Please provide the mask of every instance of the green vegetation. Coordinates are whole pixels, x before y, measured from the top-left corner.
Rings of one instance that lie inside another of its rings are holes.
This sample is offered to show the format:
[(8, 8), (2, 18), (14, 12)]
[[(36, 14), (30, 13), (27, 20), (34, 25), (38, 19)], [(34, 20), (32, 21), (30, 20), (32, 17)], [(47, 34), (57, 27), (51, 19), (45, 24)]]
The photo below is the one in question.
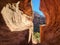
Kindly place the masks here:
[(38, 43), (40, 43), (40, 33), (38, 32), (34, 32), (33, 37), (33, 38), (37, 40)]

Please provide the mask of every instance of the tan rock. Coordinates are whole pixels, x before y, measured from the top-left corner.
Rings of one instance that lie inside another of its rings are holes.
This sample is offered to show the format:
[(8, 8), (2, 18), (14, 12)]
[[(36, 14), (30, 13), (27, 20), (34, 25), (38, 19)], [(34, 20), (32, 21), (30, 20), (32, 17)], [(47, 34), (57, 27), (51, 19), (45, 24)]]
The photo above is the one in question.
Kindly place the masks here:
[[(31, 2), (31, 0), (0, 0), (0, 34), (1, 36), (0, 36), (0, 45), (28, 45), (28, 41), (30, 41), (31, 38), (31, 35), (33, 30), (33, 23), (32, 23), (33, 18), (30, 17), (33, 17), (33, 15), (32, 15), (32, 7), (31, 7), (31, 3), (30, 2)], [(16, 2), (18, 4), (17, 2), (20, 1), (21, 4), (20, 4), (17, 7)], [(26, 25), (29, 25), (29, 26), (26, 26)], [(15, 21), (15, 23), (13, 23)], [(27, 27), (29, 27), (28, 29)], [(12, 17), (13, 17), (13, 20)], [(21, 21), (21, 20), (23, 20)], [(24, 22), (22, 23), (22, 22)], [(19, 27), (17, 28), (17, 27)], [(11, 6), (11, 7), (10, 6)], [(22, 7), (22, 8), (21, 7)], [(23, 12), (23, 13), (22, 13)], [(23, 18), (23, 19), (22, 18)], [(20, 21), (19, 21), (20, 20)], [(13, 22), (12, 21), (13, 21)], [(31, 21), (31, 22), (30, 22)], [(21, 25), (20, 24), (21, 24)], [(25, 26), (24, 25), (25, 25)], [(21, 27), (22, 27), (22, 28)], [(19, 29), (20, 28), (20, 29)], [(23, 29), (23, 30), (22, 29)]]

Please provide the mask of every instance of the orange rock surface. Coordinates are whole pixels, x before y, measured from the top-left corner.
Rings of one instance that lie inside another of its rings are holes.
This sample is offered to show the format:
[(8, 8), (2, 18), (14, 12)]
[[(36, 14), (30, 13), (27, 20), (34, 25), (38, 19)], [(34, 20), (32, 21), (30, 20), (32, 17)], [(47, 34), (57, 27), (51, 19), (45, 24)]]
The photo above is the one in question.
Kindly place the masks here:
[(46, 17), (46, 25), (44, 26), (40, 26), (41, 34), (40, 32), (41, 36), (41, 43), (44, 45), (60, 45), (60, 0), (41, 0), (40, 10), (43, 12)]
[(24, 0), (20, 2), (20, 10), (21, 10), (26, 14), (30, 16), (32, 16), (32, 9), (31, 4), (31, 0)]

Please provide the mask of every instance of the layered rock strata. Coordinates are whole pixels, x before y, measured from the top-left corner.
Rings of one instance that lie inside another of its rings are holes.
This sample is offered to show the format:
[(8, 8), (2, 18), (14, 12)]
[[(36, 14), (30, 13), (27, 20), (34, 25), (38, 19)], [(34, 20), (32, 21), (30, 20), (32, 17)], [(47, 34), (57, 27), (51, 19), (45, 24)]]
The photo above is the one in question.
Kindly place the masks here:
[(44, 26), (40, 26), (41, 34), (41, 43), (43, 43), (43, 45), (60, 45), (60, 0), (41, 0), (40, 10), (43, 12), (46, 17), (46, 25)]

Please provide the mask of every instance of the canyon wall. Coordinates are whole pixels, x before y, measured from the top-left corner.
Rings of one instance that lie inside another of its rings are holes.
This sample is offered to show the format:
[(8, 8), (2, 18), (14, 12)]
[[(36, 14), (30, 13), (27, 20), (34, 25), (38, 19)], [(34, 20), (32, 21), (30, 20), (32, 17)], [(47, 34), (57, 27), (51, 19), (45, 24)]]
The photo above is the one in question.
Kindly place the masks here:
[(46, 25), (44, 26), (40, 25), (40, 31), (41, 39), (41, 43), (44, 45), (60, 45), (60, 0), (41, 0), (40, 5), (40, 10), (43, 12), (46, 17)]
[[(32, 17), (32, 13), (31, 0), (4, 0), (0, 0), (0, 45), (28, 45), (29, 31), (29, 29), (27, 29), (23, 31), (16, 31), (21, 29), (15, 29), (17, 30), (12, 32), (8, 27), (2, 15), (4, 13), (1, 13), (1, 12), (4, 6), (5, 9), (6, 9), (6, 4), (10, 3), (11, 5), (13, 4), (18, 3), (16, 2), (20, 1), (19, 7), (20, 11), (24, 12), (20, 14), (20, 12), (16, 13), (18, 11), (13, 10), (12, 7), (12, 5), (11, 8), (9, 6), (8, 10), (9, 9), (7, 12), (10, 14), (8, 14), (5, 12), (6, 14), (7, 15), (14, 15), (14, 13), (15, 11), (15, 15), (18, 15), (18, 13), (21, 15), (26, 14), (27, 16), (29, 17), (26, 17), (29, 21), (30, 19), (31, 18), (27, 18), (30, 17)], [(10, 13), (9, 12), (9, 11), (13, 11)], [(16, 18), (17, 19), (19, 16)], [(5, 11), (6, 11), (6, 10), (3, 10)], [(12, 12), (13, 14), (11, 14)], [(14, 6), (15, 6), (16, 5), (14, 5)], [(9, 17), (11, 16), (8, 16)], [(22, 16), (22, 18), (23, 18), (23, 17)], [(31, 20), (32, 22), (32, 19)], [(27, 23), (26, 22), (26, 24), (27, 24)], [(20, 24), (20, 26), (21, 26), (21, 25)], [(31, 45), (31, 44), (30, 43), (30, 45)]]

